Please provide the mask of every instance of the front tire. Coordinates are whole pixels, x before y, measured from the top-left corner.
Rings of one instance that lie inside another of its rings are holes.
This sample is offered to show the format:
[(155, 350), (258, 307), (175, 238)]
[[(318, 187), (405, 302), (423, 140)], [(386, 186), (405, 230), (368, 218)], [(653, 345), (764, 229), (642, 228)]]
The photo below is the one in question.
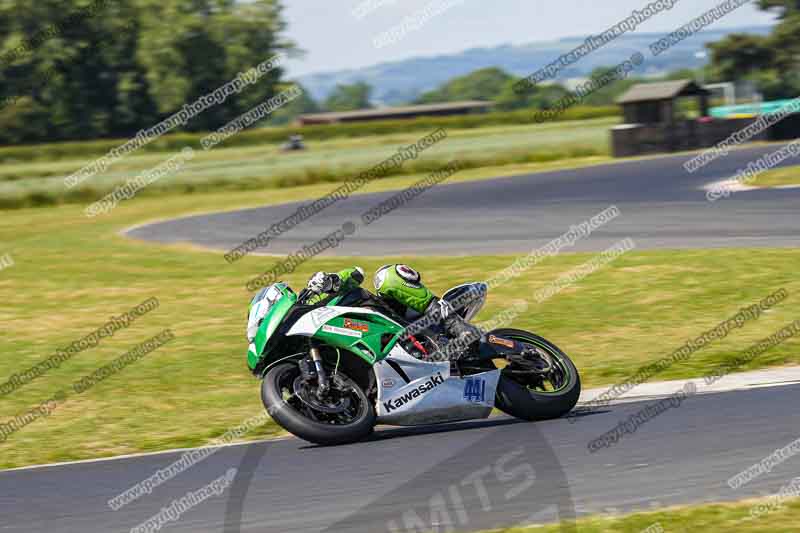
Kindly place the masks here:
[(357, 402), (352, 415), (345, 421), (335, 419), (323, 413), (317, 413), (295, 394), (294, 383), (300, 375), (300, 370), (296, 363), (284, 363), (271, 368), (263, 378), (261, 391), (262, 401), (270, 416), (282, 427), (297, 437), (316, 444), (325, 445), (336, 445), (356, 442), (366, 437), (373, 431), (376, 421), (376, 414), (373, 406), (359, 385), (339, 371), (338, 382), (346, 386), (352, 396), (352, 402)]
[(501, 337), (510, 338), (535, 345), (538, 349), (543, 350), (556, 361), (563, 377), (557, 390), (550, 391), (537, 389), (506, 369), (502, 370), (497, 389), (495, 404), (497, 408), (510, 415), (523, 420), (534, 421), (546, 420), (558, 418), (568, 413), (577, 404), (581, 390), (580, 378), (577, 369), (569, 357), (556, 346), (540, 336), (522, 330), (510, 329), (497, 329), (493, 333)]

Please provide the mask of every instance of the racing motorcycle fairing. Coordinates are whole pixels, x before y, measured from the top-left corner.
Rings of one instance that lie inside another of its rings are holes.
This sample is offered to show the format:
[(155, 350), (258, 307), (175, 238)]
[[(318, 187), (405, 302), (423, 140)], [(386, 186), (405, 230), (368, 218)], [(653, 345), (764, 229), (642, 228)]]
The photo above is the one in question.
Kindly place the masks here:
[(297, 302), (297, 295), (283, 282), (272, 285), (263, 289), (256, 294), (251, 301), (248, 312), (247, 336), (249, 343), (247, 357), (248, 366), (251, 371), (256, 369), (263, 358), (268, 352), (265, 348), (275, 332), (284, 321)]
[(312, 337), (328, 345), (350, 351), (364, 359), (367, 363), (372, 364), (386, 357), (400, 338), (404, 330), (402, 325), (381, 313), (362, 307), (329, 306), (312, 309), (296, 321), (286, 334), (287, 337), (296, 336)]
[(387, 357), (373, 365), (378, 389), (376, 404), (379, 423), (403, 426), (486, 418), (490, 415), (494, 405), (495, 394), (501, 371), (497, 369), (463, 377), (451, 375), (451, 365), (449, 361), (439, 362), (424, 361), (411, 356), (399, 345), (395, 345)]

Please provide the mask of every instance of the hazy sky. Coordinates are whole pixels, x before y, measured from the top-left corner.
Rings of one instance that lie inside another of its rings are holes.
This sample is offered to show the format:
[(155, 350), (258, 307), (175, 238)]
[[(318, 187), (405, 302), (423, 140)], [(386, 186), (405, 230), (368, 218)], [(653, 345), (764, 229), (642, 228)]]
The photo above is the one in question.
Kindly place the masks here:
[[(633, 10), (643, 7), (651, 0), (294, 0), (285, 0), (285, 15), (289, 24), (288, 36), (306, 51), (305, 58), (289, 63), (289, 74), (293, 75), (361, 67), (416, 56), (430, 56), (457, 52), (471, 48), (493, 46), (509, 43), (520, 44), (571, 36), (580, 36), (599, 33), (630, 15)], [(673, 9), (661, 13), (637, 28), (637, 32), (669, 32), (718, 4), (721, 0), (678, 0)], [(419, 30), (408, 33), (398, 42), (379, 48), (374, 47), (373, 39), (433, 2), (451, 5), (445, 12), (429, 19)], [(747, 4), (711, 26), (715, 28), (771, 23), (774, 17)], [(353, 14), (353, 9), (365, 2), (376, 4), (376, 9), (359, 20)]]

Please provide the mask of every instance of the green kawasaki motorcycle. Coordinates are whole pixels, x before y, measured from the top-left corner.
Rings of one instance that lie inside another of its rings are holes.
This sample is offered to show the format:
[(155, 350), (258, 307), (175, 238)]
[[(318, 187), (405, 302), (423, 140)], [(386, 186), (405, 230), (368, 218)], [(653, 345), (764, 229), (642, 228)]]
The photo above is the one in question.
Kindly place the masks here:
[[(495, 407), (514, 417), (533, 421), (560, 417), (574, 408), (580, 393), (580, 379), (575, 365), (559, 348), (536, 334), (514, 329), (494, 329), (468, 347), (467, 353), (455, 363), (439, 357), (452, 343), (439, 324), (423, 324), (397, 315), (382, 299), (360, 288), (310, 306), (305, 302), (315, 294), (306, 289), (297, 294), (281, 281), (259, 291), (250, 304), (247, 333), (249, 344), (247, 359), (250, 370), (262, 380), (261, 396), (264, 406), (277, 423), (293, 434), (312, 443), (327, 445), (355, 442), (369, 435), (377, 424), (408, 426), (487, 418)], [(488, 287), (481, 282), (457, 286), (443, 295), (467, 322), (483, 308)]]

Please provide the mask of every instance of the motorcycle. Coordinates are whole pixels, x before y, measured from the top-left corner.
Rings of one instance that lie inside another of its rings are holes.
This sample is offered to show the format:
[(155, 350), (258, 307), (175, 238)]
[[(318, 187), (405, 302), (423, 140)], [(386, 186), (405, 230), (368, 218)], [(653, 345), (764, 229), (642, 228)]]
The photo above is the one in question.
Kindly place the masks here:
[[(356, 442), (370, 435), (377, 424), (412, 426), (487, 418), (495, 407), (514, 417), (530, 421), (559, 418), (576, 405), (581, 389), (579, 373), (570, 358), (552, 343), (534, 333), (506, 327), (489, 331), (466, 348), (468, 352), (456, 362), (441, 358), (454, 345), (440, 324), (425, 324), (420, 317), (400, 316), (388, 303), (360, 287), (311, 305), (307, 301), (316, 294), (305, 288), (298, 295), (286, 284), (280, 281), (259, 291), (252, 299), (248, 314), (248, 368), (262, 381), (261, 398), (268, 413), (282, 427), (299, 438), (322, 446)], [(488, 288), (484, 283), (469, 283), (453, 288), (442, 296), (468, 322), (483, 308)]]

